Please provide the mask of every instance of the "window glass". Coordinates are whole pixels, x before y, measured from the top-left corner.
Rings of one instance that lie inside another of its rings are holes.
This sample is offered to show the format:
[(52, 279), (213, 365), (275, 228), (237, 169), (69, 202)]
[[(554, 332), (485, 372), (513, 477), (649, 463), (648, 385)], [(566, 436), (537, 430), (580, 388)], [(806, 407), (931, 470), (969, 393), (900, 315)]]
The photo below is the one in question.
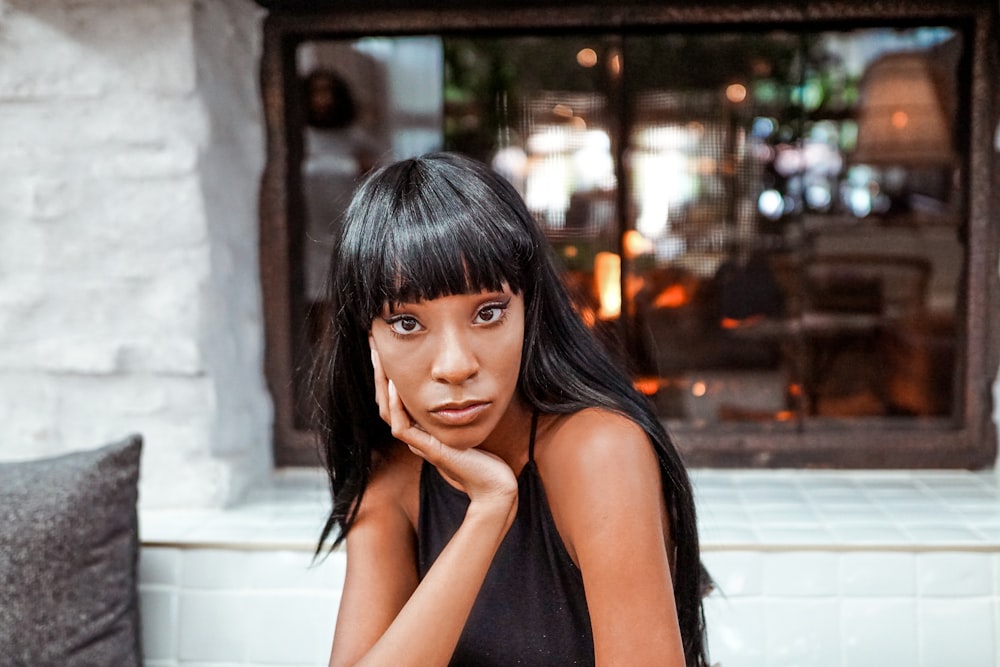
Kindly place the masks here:
[[(298, 71), (304, 85), (319, 84), (304, 132), (303, 187), (308, 218), (303, 246), (304, 294), (314, 314), (323, 308), (320, 287), (336, 219), (358, 178), (375, 163), (441, 148), (463, 152), (490, 163), (517, 187), (553, 244), (578, 309), (675, 430), (749, 429), (798, 431), (859, 426), (918, 426), (944, 423), (956, 408), (957, 310), (966, 251), (960, 235), (966, 198), (959, 110), (962, 33), (945, 26), (806, 32), (706, 32), (490, 37), (402, 37), (304, 43), (298, 50)], [(354, 95), (350, 122), (331, 119), (318, 73), (334, 73)]]

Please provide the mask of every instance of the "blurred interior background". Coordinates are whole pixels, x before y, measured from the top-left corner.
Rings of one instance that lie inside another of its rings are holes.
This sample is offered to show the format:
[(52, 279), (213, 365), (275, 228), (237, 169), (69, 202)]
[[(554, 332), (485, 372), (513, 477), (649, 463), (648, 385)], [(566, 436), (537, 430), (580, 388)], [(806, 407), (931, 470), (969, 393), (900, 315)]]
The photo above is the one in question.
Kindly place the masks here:
[[(302, 41), (294, 52), (300, 111), (301, 164), (302, 204), (289, 217), (302, 216), (301, 262), (290, 262), (301, 328), (314, 333), (326, 312), (320, 294), (337, 217), (360, 175), (381, 161), (442, 149), (466, 153), (492, 165), (518, 188), (552, 243), (581, 315), (626, 366), (674, 432), (697, 434), (751, 431), (794, 434), (855, 429), (947, 429), (958, 406), (966, 249), (969, 45), (962, 27), (932, 23), (906, 26), (665, 30), (556, 34), (380, 36)], [(321, 115), (340, 104), (351, 114), (334, 123)], [(304, 368), (315, 334), (300, 342), (299, 365)]]

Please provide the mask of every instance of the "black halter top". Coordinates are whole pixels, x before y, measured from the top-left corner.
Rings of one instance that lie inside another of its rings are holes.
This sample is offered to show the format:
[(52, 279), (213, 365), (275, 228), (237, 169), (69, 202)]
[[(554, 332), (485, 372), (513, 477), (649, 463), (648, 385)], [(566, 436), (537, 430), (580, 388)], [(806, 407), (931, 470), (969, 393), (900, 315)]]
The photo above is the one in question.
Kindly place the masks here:
[[(571, 559), (557, 531), (534, 459), (535, 434), (538, 412), (532, 418), (528, 461), (518, 477), (518, 508), (513, 522), (494, 558), (449, 665), (475, 667), (594, 665), (593, 637), (581, 573)], [(469, 503), (468, 496), (449, 484), (431, 464), (424, 462), (421, 474), (418, 528), (418, 563), (420, 578), (424, 576), (464, 519)]]

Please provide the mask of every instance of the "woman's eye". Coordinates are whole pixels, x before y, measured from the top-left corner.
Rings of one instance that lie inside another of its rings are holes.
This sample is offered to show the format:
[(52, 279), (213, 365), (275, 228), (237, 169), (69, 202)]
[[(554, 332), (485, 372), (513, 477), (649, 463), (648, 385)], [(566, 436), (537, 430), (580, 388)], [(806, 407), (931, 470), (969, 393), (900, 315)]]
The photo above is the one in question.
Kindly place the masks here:
[(388, 323), (391, 330), (398, 334), (404, 334), (402, 335), (413, 333), (419, 330), (420, 326), (419, 322), (415, 318), (409, 317), (400, 317)]
[(476, 321), (480, 323), (484, 323), (493, 322), (499, 319), (502, 313), (503, 307), (499, 305), (491, 305), (478, 310)]

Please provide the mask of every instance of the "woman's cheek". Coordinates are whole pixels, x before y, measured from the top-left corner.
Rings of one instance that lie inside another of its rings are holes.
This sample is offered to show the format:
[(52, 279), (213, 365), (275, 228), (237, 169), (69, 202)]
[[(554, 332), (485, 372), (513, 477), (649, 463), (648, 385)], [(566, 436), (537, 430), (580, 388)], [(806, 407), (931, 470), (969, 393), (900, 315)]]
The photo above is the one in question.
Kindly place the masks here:
[(388, 356), (382, 355), (383, 369), (387, 378), (393, 382), (403, 404), (407, 406), (414, 397), (413, 395), (420, 383), (411, 364), (404, 358), (400, 358), (396, 355), (390, 354)]

